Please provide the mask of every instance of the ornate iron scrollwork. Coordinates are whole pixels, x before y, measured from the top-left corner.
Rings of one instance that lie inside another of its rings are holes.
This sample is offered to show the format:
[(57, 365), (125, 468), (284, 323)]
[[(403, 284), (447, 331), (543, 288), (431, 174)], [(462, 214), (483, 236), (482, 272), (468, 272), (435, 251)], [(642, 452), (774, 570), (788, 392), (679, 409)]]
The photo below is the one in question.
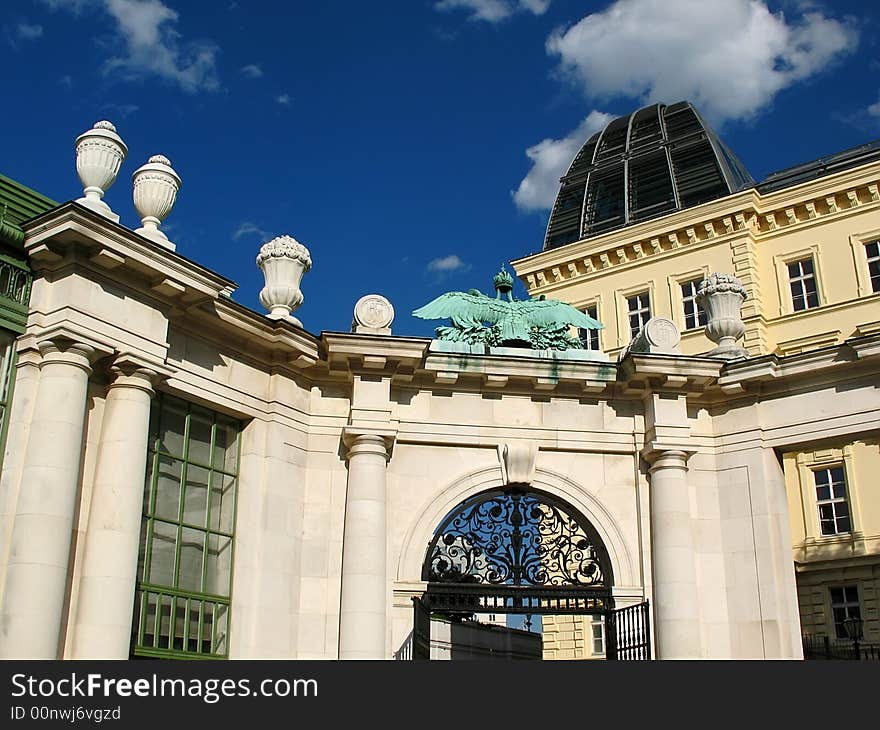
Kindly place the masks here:
[(478, 584), (547, 587), (604, 587), (609, 576), (604, 566), (607, 562), (604, 547), (590, 526), (562, 504), (544, 494), (508, 490), (483, 494), (465, 502), (450, 514), (437, 532), (429, 550), (425, 566), (425, 580), (437, 583)]

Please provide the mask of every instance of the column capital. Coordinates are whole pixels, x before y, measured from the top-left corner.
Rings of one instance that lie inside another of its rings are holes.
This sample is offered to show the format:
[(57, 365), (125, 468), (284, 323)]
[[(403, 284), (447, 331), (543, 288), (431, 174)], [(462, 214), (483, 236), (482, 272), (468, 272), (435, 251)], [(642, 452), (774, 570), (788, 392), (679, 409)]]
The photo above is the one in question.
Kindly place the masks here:
[(348, 459), (357, 453), (374, 452), (382, 452), (387, 460), (389, 458), (397, 435), (397, 429), (390, 427), (366, 427), (349, 425), (343, 428), (342, 436), (343, 442), (348, 448)]
[(57, 364), (61, 363), (80, 368), (90, 374), (92, 370), (91, 366), (98, 360), (112, 353), (112, 350), (96, 342), (74, 338), (64, 335), (57, 334), (52, 336), (39, 339), (36, 344), (41, 356), (40, 367), (50, 364)]
[(687, 462), (697, 451), (693, 444), (687, 443), (663, 442), (654, 440), (646, 443), (640, 455), (651, 465), (649, 471), (653, 472), (657, 469), (666, 468), (676, 468), (687, 469)]
[(176, 369), (139, 353), (128, 351), (121, 351), (113, 360), (108, 369), (114, 378), (110, 385), (110, 389), (121, 387), (133, 388), (143, 390), (152, 395), (154, 386), (174, 374)]

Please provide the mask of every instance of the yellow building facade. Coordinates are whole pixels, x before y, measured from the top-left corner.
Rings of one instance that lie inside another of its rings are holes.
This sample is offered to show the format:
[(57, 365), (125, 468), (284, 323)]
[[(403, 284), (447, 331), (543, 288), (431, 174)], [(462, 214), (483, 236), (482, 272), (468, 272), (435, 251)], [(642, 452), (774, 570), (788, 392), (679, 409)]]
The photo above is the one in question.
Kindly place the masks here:
[[(687, 355), (704, 354), (714, 346), (705, 333), (705, 316), (694, 297), (700, 282), (714, 272), (733, 273), (748, 291), (742, 310), (745, 334), (741, 342), (752, 358), (769, 358), (819, 350), (880, 330), (880, 149), (876, 143), (771, 175), (762, 183), (646, 220), (631, 221), (602, 232), (591, 233), (511, 262), (530, 295), (561, 299), (600, 319), (605, 329), (593, 334), (584, 333), (584, 346), (619, 356), (650, 316), (672, 319), (681, 332), (680, 350)], [(845, 641), (842, 620), (853, 615), (863, 620), (863, 640), (880, 643), (880, 473), (880, 435), (867, 429), (861, 439), (827, 437), (804, 450), (776, 454), (784, 467), (803, 636)], [(560, 636), (572, 627), (545, 623), (546, 656), (562, 656)], [(565, 192), (566, 177), (548, 229), (548, 242)], [(579, 627), (579, 648), (591, 644), (586, 627)], [(580, 215), (587, 222), (590, 194), (588, 188)], [(575, 175), (577, 157), (568, 178)]]

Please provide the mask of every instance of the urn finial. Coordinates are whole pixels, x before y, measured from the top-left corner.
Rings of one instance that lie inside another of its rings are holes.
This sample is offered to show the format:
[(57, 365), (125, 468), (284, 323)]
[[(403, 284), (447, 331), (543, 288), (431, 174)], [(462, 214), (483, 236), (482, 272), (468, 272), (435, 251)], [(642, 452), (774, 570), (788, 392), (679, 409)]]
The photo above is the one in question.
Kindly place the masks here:
[(706, 327), (706, 335), (719, 346), (708, 352), (706, 356), (727, 359), (747, 358), (749, 353), (735, 342), (745, 334), (745, 326), (741, 317), (741, 305), (747, 297), (747, 292), (739, 279), (732, 275), (716, 272), (700, 283), (696, 296), (697, 303), (706, 311), (708, 320)]
[(76, 202), (115, 222), (119, 222), (119, 215), (115, 214), (103, 199), (105, 192), (112, 186), (127, 155), (128, 149), (111, 122), (104, 120), (94, 123), (93, 128), (79, 135), (75, 142), (76, 164), (77, 173), (83, 186), (83, 197), (79, 198)]
[(281, 235), (264, 244), (256, 257), (256, 262), (263, 273), (266, 283), (259, 295), (260, 301), (269, 311), (268, 318), (273, 319), (285, 319), (302, 328), (301, 321), (290, 314), (301, 305), (304, 297), (300, 289), (301, 279), (306, 272), (310, 270), (312, 263), (309, 250), (290, 235)]
[(175, 203), (177, 194), (181, 185), (180, 177), (172, 167), (169, 159), (162, 155), (152, 155), (146, 164), (137, 169), (133, 174), (133, 198), (135, 207), (142, 221), (142, 226), (134, 231), (173, 251), (177, 246), (168, 239), (165, 233), (159, 230), (159, 225), (170, 213)]

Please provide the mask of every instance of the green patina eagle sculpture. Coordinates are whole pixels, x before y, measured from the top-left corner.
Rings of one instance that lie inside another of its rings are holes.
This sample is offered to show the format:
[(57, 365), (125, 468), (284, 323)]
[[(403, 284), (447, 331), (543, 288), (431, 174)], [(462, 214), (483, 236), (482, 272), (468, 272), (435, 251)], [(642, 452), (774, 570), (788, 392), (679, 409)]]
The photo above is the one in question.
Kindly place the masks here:
[(512, 296), (513, 276), (503, 268), (493, 279), (496, 295), (492, 298), (475, 289), (464, 292), (447, 292), (411, 313), (421, 319), (450, 319), (453, 326), (439, 327), (435, 331), (439, 340), (495, 346), (522, 347), (539, 350), (548, 349), (562, 350), (583, 348), (580, 340), (570, 334), (569, 327), (574, 326), (584, 329), (599, 329), (604, 327), (601, 323), (565, 303), (540, 296), (526, 300), (517, 300)]

